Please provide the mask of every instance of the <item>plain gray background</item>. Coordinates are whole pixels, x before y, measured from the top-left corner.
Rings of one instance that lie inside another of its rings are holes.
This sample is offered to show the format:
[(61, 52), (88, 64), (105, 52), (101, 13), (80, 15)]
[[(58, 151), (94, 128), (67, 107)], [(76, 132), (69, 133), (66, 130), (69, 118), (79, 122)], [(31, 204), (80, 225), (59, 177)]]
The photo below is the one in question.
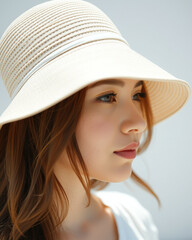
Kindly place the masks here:
[[(129, 180), (123, 183), (111, 184), (108, 189), (117, 190), (131, 194), (137, 197), (142, 204), (150, 211), (157, 226), (162, 240), (186, 240), (192, 239), (192, 148), (191, 142), (192, 132), (192, 100), (190, 98), (186, 105), (178, 112), (168, 119), (158, 124), (154, 129), (154, 133), (151, 144), (146, 152), (141, 156), (137, 156), (133, 165), (134, 170), (149, 183), (161, 199), (163, 208), (159, 209), (157, 203), (152, 196), (134, 184)], [(167, 71), (181, 79), (186, 80), (192, 87), (192, 1), (188, 0), (100, 0), (87, 0), (103, 10), (112, 20), (133, 49), (146, 57)], [(0, 36), (12, 21), (24, 11), (37, 4), (44, 2), (43, 0), (0, 0)], [(2, 113), (10, 101), (7, 93), (0, 79), (0, 113)]]

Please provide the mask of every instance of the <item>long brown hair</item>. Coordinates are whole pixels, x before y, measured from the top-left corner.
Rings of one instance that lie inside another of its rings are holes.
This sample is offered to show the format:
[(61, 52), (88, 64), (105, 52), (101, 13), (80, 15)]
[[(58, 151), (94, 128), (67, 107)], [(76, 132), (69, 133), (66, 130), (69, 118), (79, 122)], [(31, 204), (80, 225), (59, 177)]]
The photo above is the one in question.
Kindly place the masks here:
[[(4, 125), (0, 132), (0, 226), (0, 240), (19, 240), (23, 239), (40, 240), (53, 240), (56, 228), (65, 218), (67, 214), (69, 204), (66, 192), (62, 187), (53, 172), (53, 167), (56, 160), (65, 147), (71, 164), (81, 182), (87, 194), (88, 200), (88, 206), (90, 201), (90, 192), (91, 188), (102, 189), (109, 184), (96, 180), (89, 180), (88, 171), (79, 150), (75, 135), (75, 131), (78, 120), (80, 116), (86, 92), (86, 87), (71, 96), (42, 112), (31, 117), (10, 123)], [(143, 111), (147, 121), (147, 132), (143, 145), (139, 148), (138, 153), (142, 153), (149, 145), (152, 135), (153, 118), (149, 100), (147, 95), (146, 98), (141, 102)], [(146, 183), (133, 172), (131, 178), (148, 191), (159, 201), (159, 199), (150, 186)], [(62, 205), (62, 214), (58, 215), (56, 205), (53, 199), (53, 193), (56, 193), (57, 199)], [(144, 83), (142, 91), (148, 93)], [(84, 174), (84, 180), (81, 175), (79, 165)]]

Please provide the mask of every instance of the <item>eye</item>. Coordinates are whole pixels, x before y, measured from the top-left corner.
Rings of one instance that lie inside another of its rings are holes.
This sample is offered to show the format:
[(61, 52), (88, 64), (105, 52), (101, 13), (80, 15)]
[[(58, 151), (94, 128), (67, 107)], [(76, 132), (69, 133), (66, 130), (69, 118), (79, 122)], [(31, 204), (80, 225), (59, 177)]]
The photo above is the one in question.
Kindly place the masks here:
[(117, 94), (113, 93), (108, 93), (110, 94), (106, 94), (102, 96), (97, 98), (97, 102), (98, 101), (109, 103), (116, 102), (116, 99), (115, 98)]
[(137, 93), (133, 96), (133, 100), (140, 101), (143, 99), (141, 98), (146, 98), (146, 93), (142, 92), (138, 93)]

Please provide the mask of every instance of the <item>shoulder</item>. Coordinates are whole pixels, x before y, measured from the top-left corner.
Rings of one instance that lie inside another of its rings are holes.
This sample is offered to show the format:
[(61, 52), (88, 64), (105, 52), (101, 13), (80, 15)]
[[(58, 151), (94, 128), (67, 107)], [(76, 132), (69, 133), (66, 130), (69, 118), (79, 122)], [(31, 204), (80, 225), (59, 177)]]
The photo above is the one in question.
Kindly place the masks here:
[(114, 213), (121, 216), (121, 217), (127, 224), (131, 225), (135, 232), (139, 232), (143, 237), (143, 239), (150, 239), (157, 240), (158, 238), (158, 231), (152, 219), (152, 217), (148, 210), (143, 207), (136, 198), (127, 194), (115, 191), (100, 191), (95, 193), (95, 195), (99, 197), (103, 202), (104, 204), (108, 206), (112, 209)]
[(142, 206), (136, 198), (125, 193), (120, 192), (116, 191), (100, 191), (93, 194), (95, 194), (96, 195), (107, 204), (112, 205), (118, 208), (119, 210), (122, 209), (128, 212), (133, 213), (136, 217), (136, 215), (141, 217), (147, 217), (150, 215), (148, 211)]

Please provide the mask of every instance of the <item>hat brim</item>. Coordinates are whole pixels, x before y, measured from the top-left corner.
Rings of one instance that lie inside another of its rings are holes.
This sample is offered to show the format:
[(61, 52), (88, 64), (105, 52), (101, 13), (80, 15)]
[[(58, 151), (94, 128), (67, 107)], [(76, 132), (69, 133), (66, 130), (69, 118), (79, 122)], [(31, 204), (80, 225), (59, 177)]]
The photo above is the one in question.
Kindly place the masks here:
[(190, 87), (184, 80), (178, 79), (130, 48), (125, 43), (114, 40), (103, 40), (82, 45), (59, 56), (42, 67), (30, 77), (14, 98), (0, 117), (0, 128), (4, 124), (29, 117), (49, 108), (59, 102), (81, 89), (94, 82), (104, 79), (115, 78), (119, 79), (122, 78), (127, 79), (144, 80), (146, 84), (154, 118), (154, 124), (156, 124), (172, 115), (180, 109), (187, 101), (190, 95)]

